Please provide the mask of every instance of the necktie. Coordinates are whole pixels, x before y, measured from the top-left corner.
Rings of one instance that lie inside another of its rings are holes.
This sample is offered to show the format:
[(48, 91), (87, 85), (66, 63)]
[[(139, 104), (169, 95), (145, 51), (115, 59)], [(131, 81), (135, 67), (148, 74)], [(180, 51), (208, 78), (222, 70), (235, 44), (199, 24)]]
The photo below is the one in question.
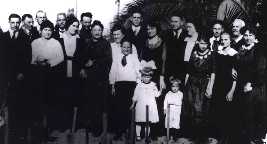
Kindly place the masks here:
[(175, 39), (177, 36), (177, 32), (175, 31), (173, 31), (173, 35)]
[(179, 32), (178, 31), (174, 31), (174, 37), (175, 39), (179, 39)]
[(212, 50), (217, 51), (218, 50), (219, 42), (218, 40), (214, 40), (212, 48)]
[(16, 32), (14, 31), (11, 38), (13, 40), (16, 38), (16, 36), (15, 38)]
[(138, 33), (138, 32), (136, 28), (135, 27), (134, 31), (135, 37)]
[(124, 66), (127, 64), (126, 55), (124, 55), (121, 62), (123, 67)]

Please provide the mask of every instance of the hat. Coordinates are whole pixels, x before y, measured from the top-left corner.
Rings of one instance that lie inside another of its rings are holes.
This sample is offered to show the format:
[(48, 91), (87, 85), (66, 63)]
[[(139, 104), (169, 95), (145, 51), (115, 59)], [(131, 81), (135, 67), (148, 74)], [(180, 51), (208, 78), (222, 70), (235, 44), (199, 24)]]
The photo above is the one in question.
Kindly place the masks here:
[(141, 69), (146, 68), (144, 67), (149, 67), (154, 70), (157, 69), (157, 68), (154, 61), (152, 60), (149, 61), (141, 60), (140, 66), (141, 64)]
[(181, 82), (182, 81), (177, 78), (171, 77), (170, 76), (169, 82), (170, 80), (171, 86), (180, 86)]
[(140, 72), (142, 76), (152, 76), (153, 74), (153, 69), (150, 67), (145, 67), (141, 69)]
[(152, 60), (149, 61), (141, 60), (140, 66), (141, 64), (141, 70), (140, 71), (141, 75), (150, 76), (154, 75), (153, 74), (153, 70), (155, 70), (156, 69), (155, 62)]

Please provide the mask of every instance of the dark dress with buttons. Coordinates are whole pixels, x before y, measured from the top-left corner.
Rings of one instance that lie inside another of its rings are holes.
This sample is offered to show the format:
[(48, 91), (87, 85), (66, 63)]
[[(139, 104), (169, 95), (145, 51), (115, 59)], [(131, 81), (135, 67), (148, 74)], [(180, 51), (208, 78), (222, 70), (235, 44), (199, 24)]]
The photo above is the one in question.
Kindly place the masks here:
[[(248, 142), (252, 140), (259, 139), (260, 136), (264, 134), (263, 126), (266, 118), (265, 117), (266, 113), (263, 112), (266, 111), (266, 100), (266, 91), (264, 83), (264, 72), (266, 68), (266, 59), (264, 58), (264, 54), (260, 43), (256, 43), (251, 49), (245, 49), (241, 47), (237, 56), (237, 65), (238, 79), (237, 88), (240, 104), (241, 102), (240, 111), (242, 118), (242, 131), (245, 133), (244, 138)], [(249, 82), (253, 87), (252, 91), (244, 92), (244, 86)]]
[(94, 61), (92, 66), (90, 67), (85, 67), (88, 77), (85, 84), (83, 89), (83, 93), (86, 97), (87, 107), (87, 115), (86, 119), (88, 119), (88, 127), (92, 130), (94, 134), (99, 135), (101, 135), (100, 134), (102, 130), (102, 122), (103, 114), (108, 111), (107, 110), (107, 99), (109, 95), (109, 73), (111, 68), (112, 60), (111, 48), (110, 44), (106, 39), (102, 38), (101, 38), (96, 41), (92, 39), (89, 40), (88, 46), (85, 53), (84, 54), (84, 65), (89, 59), (93, 61)]
[(197, 50), (193, 52), (189, 61), (188, 72), (189, 76), (187, 84), (185, 90), (184, 107), (184, 115), (188, 118), (187, 122), (189, 122), (189, 126), (194, 128), (192, 132), (191, 130), (191, 133), (195, 133), (200, 136), (200, 135), (204, 136), (204, 128), (208, 126), (208, 117), (210, 104), (210, 100), (206, 97), (205, 93), (208, 85), (211, 74), (215, 72), (214, 67), (215, 69), (214, 62), (214, 58), (213, 54), (209, 49), (205, 54), (201, 55)]
[(236, 100), (235, 93), (232, 102), (227, 102), (226, 97), (228, 93), (231, 89), (232, 85), (235, 80), (232, 75), (232, 69), (236, 67), (236, 55), (230, 56), (229, 54), (225, 55), (218, 52), (216, 52), (215, 55), (215, 81), (213, 91), (212, 103), (211, 107), (212, 111), (212, 121), (216, 130), (215, 133), (213, 133), (215, 137), (219, 138), (219, 139), (226, 136), (233, 136), (234, 138), (234, 132), (236, 125), (236, 121), (237, 113), (236, 104)]

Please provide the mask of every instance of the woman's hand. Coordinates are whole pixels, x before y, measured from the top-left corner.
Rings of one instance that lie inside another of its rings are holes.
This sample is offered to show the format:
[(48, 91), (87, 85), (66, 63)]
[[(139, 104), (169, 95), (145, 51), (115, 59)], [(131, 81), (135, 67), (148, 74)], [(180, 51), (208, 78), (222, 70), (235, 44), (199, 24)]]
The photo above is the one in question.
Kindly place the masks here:
[(83, 69), (81, 69), (80, 74), (81, 78), (85, 79), (86, 77), (87, 79), (87, 74), (85, 70)]
[(85, 65), (85, 67), (89, 68), (90, 67), (94, 64), (94, 61), (90, 59), (89, 59)]
[(164, 80), (164, 76), (161, 75), (160, 78), (160, 89), (161, 91), (166, 88), (166, 85)]
[(206, 94), (206, 97), (210, 99), (212, 94), (212, 88), (208, 85), (206, 89), (205, 96)]
[(111, 92), (114, 97), (115, 95), (115, 88), (114, 84), (112, 84), (112, 88)]
[(128, 109), (133, 110), (135, 106), (135, 103), (133, 103), (130, 107), (130, 108)]
[(19, 80), (19, 81), (24, 79), (24, 75), (21, 73), (20, 72), (17, 76), (17, 80)]
[(2, 127), (5, 123), (4, 117), (0, 116), (0, 127)]
[(186, 74), (185, 81), (184, 82), (185, 87), (186, 86), (189, 76), (189, 74)]
[(231, 91), (227, 93), (226, 98), (227, 101), (230, 102), (233, 100), (233, 91), (232, 93)]
[(243, 90), (245, 93), (251, 91), (252, 91), (253, 87), (252, 87), (250, 82), (247, 82), (249, 83), (245, 83), (247, 84), (245, 85)]

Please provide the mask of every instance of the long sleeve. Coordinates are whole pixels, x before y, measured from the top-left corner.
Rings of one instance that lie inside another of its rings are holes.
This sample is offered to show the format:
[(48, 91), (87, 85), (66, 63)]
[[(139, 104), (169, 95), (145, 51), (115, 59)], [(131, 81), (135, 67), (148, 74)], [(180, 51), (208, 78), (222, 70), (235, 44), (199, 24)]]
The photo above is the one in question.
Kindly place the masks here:
[(132, 47), (132, 54), (138, 57), (136, 46), (133, 44)]
[(63, 61), (64, 60), (64, 56), (63, 53), (62, 48), (59, 42), (57, 42), (56, 44), (55, 42), (54, 53), (50, 56), (52, 57), (48, 60), (49, 62), (51, 67), (53, 67), (57, 65)]
[(40, 39), (36, 39), (36, 40), (32, 42), (32, 64), (37, 64), (35, 63), (39, 60), (37, 59), (47, 59), (51, 67), (53, 67), (57, 65), (63, 61), (64, 59), (64, 57), (61, 45), (60, 44), (57, 40), (53, 39), (51, 39), (47, 41), (44, 42)]
[(165, 75), (166, 59), (167, 51), (166, 45), (164, 42), (163, 46), (162, 55), (162, 62), (161, 75)]
[(37, 55), (38, 51), (36, 47), (38, 46), (34, 43), (31, 44), (32, 50), (32, 55), (31, 64), (36, 64), (37, 60)]
[(266, 76), (267, 64), (267, 59), (264, 55), (264, 45), (261, 44), (263, 43), (259, 44), (258, 43), (258, 47), (256, 47), (256, 52), (255, 56), (256, 58), (255, 63), (256, 67), (254, 78), (256, 84), (259, 85), (264, 84), (262, 83), (266, 82), (267, 74)]
[(140, 80), (141, 79), (141, 75), (140, 71), (141, 67), (140, 62), (137, 55), (135, 56), (133, 57), (135, 57), (134, 60), (134, 64), (136, 76), (136, 81)]
[(117, 63), (116, 64), (117, 60), (113, 60), (111, 68), (109, 75), (109, 78), (110, 84), (115, 84), (116, 77), (117, 71), (118, 70)]
[(99, 78), (105, 81), (109, 79), (108, 78), (112, 63), (112, 56), (111, 47), (108, 41), (104, 40), (101, 40), (98, 46), (100, 46), (95, 48), (97, 49), (101, 49), (99, 52), (98, 50), (96, 51), (100, 53), (96, 54), (98, 55), (98, 58), (97, 56), (95, 60), (97, 67), (97, 72), (99, 72), (100, 76)]

